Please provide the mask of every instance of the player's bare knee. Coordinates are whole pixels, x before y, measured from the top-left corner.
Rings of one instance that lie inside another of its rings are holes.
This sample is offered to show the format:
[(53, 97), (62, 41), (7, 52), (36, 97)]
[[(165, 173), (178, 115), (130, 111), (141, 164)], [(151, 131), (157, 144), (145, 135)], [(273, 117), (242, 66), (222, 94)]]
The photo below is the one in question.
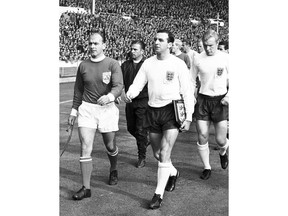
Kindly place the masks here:
[(225, 145), (226, 143), (226, 136), (220, 136), (222, 135), (218, 136), (220, 135), (216, 136), (215, 137), (216, 142), (220, 147)]
[(118, 151), (119, 151), (117, 146), (116, 145), (115, 149), (109, 149), (109, 151), (107, 147), (107, 154), (111, 156), (115, 156), (118, 155)]
[(209, 136), (208, 134), (200, 134), (199, 132), (198, 137), (198, 139), (200, 144), (204, 144), (208, 142)]
[(112, 142), (110, 143), (105, 144), (107, 151), (112, 152), (114, 152), (115, 151), (117, 147), (116, 144), (115, 144)]
[(90, 156), (92, 152), (92, 145), (84, 143), (82, 143), (81, 148), (82, 156)]

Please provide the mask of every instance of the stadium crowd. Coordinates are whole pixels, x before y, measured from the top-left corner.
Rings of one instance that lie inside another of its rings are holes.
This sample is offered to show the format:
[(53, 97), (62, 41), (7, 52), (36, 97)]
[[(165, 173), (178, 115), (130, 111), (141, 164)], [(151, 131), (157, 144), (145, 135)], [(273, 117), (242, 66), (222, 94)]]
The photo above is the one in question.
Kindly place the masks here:
[[(166, 28), (173, 32), (176, 38), (184, 40), (187, 39), (193, 41), (192, 48), (196, 50), (196, 41), (209, 26), (216, 31), (216, 25), (210, 25), (208, 18), (216, 18), (219, 11), (219, 18), (224, 19), (224, 26), (219, 28), (219, 32), (222, 41), (228, 41), (229, 30), (228, 13), (228, 0), (221, 0), (217, 1), (209, 0), (116, 0), (101, 0), (95, 1), (95, 14), (89, 12), (92, 0), (59, 0), (59, 6), (80, 7), (86, 9), (88, 13), (65, 12), (60, 16), (59, 27), (59, 60), (63, 61), (70, 62), (86, 59), (88, 57), (87, 48), (87, 39), (92, 29), (101, 29), (105, 31), (106, 39), (106, 47), (105, 54), (110, 57), (122, 62), (127, 59), (130, 49), (130, 44), (132, 40), (137, 39), (143, 40), (147, 48), (145, 54), (148, 57), (153, 54), (152, 39), (157, 29)], [(192, 23), (190, 19), (202, 21), (198, 24)]]

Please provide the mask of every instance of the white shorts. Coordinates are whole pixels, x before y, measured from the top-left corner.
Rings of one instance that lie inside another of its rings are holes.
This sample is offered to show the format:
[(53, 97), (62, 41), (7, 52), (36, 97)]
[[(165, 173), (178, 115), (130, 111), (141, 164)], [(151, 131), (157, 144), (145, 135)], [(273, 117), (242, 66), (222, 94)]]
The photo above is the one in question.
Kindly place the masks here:
[(119, 110), (115, 104), (114, 102), (108, 104), (103, 106), (96, 104), (89, 103), (82, 101), (82, 104), (79, 106), (78, 111), (78, 127), (84, 127), (98, 129), (100, 133), (104, 133), (108, 132), (117, 131), (119, 130), (118, 124), (119, 120)]

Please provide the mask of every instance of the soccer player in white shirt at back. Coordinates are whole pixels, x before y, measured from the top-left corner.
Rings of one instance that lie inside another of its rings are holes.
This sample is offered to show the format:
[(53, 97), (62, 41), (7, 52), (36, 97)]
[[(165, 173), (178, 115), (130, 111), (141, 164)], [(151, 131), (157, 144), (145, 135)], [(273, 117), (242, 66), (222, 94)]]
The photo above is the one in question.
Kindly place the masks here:
[(198, 140), (197, 145), (200, 157), (204, 165), (204, 170), (201, 175), (200, 178), (205, 180), (209, 178), (211, 174), (211, 168), (209, 160), (209, 146), (208, 142), (209, 138), (209, 128), (211, 123), (214, 123), (216, 144), (217, 143), (219, 147), (220, 160), (222, 169), (226, 169), (228, 165), (228, 156), (227, 152), (228, 146), (228, 140), (226, 139), (227, 131), (228, 107), (229, 102), (227, 86), (228, 86), (228, 54), (224, 52), (217, 50), (219, 41), (219, 35), (213, 30), (209, 29), (204, 34), (202, 38), (203, 46), (205, 52), (201, 52), (196, 58), (192, 70), (192, 79), (195, 84), (196, 82), (196, 77), (199, 76), (201, 84), (195, 107), (196, 126), (198, 134)]

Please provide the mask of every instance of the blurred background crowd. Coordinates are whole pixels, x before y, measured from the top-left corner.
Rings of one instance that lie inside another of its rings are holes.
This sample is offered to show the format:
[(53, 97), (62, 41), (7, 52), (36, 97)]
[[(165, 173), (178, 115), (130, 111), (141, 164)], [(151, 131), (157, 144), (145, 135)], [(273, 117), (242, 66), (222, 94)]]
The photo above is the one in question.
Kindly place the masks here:
[[(67, 62), (73, 62), (86, 59), (88, 56), (87, 48), (88, 44), (88, 37), (92, 29), (98, 29), (105, 31), (106, 39), (106, 47), (105, 54), (110, 57), (122, 62), (127, 59), (130, 48), (131, 41), (135, 39), (139, 39), (143, 40), (147, 47), (145, 53), (146, 57), (153, 55), (153, 37), (158, 29), (166, 28), (174, 33), (175, 37), (182, 40), (189, 39), (192, 43), (192, 47), (195, 51), (197, 39), (201, 37), (203, 32), (209, 27), (216, 30), (217, 25), (211, 25), (209, 18), (217, 19), (217, 13), (225, 25), (217, 28), (222, 41), (228, 42), (229, 31), (228, 12), (228, 0), (96, 0), (94, 15), (91, 11), (92, 0), (59, 0), (59, 6), (64, 7), (76, 7), (85, 9), (88, 13), (67, 11), (61, 14), (59, 19), (59, 60)], [(191, 22), (191, 20), (198, 21), (198, 23)]]

